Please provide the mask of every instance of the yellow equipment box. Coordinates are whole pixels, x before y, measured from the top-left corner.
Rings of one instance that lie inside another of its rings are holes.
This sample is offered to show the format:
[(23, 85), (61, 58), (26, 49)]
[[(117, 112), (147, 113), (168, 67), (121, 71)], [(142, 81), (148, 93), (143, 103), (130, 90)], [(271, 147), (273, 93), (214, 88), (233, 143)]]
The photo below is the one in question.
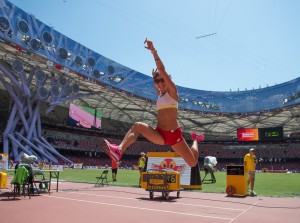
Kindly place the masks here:
[(155, 171), (167, 171), (168, 173), (173, 172), (180, 172), (180, 187), (183, 189), (194, 189), (198, 190), (202, 188), (202, 184), (200, 174), (199, 168), (199, 164), (198, 164), (194, 167), (190, 167), (180, 155), (175, 152), (147, 152), (146, 161), (145, 172), (149, 170)]
[(154, 192), (162, 192), (162, 196), (166, 199), (169, 199), (169, 193), (173, 191), (177, 191), (177, 197), (179, 197), (180, 193), (180, 173), (178, 172), (170, 172), (153, 170), (153, 172), (150, 170), (147, 171), (142, 173), (142, 178), (141, 187), (149, 191), (150, 195), (150, 199), (153, 199), (154, 195)]
[(7, 187), (7, 174), (3, 172), (0, 172), (0, 189), (8, 188)]
[(247, 196), (247, 186), (248, 188), (247, 181), (247, 172), (245, 171), (245, 167), (242, 165), (227, 165), (226, 168), (226, 193), (230, 196), (236, 195), (241, 196)]

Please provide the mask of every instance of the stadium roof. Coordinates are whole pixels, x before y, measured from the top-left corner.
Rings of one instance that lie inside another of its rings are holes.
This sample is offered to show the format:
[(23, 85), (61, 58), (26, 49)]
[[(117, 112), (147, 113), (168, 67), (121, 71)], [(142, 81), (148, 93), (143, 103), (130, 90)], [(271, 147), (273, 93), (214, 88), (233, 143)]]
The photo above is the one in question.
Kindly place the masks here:
[[(104, 117), (124, 122), (133, 123), (137, 121), (142, 121), (154, 126), (156, 125), (156, 94), (154, 90), (152, 78), (133, 70), (107, 58), (83, 46), (51, 28), (7, 1), (2, 1), (0, 16), (0, 35), (1, 41), (0, 45), (2, 64), (10, 66), (15, 59), (21, 60), (28, 74), (36, 67), (40, 67), (49, 77), (46, 82), (47, 87), (51, 92), (51, 77), (68, 79), (72, 84), (80, 86), (80, 93), (87, 95), (73, 99), (73, 104), (101, 109)], [(257, 128), (283, 126), (286, 135), (299, 131), (300, 117), (300, 78), (291, 81), (270, 87), (254, 90), (235, 92), (224, 92), (204, 91), (186, 88), (178, 86), (180, 100), (179, 123), (184, 131), (199, 130), (207, 134), (221, 133), (225, 135), (236, 136), (236, 128)], [(33, 84), (37, 87), (37, 81)], [(68, 106), (67, 102), (62, 106)]]

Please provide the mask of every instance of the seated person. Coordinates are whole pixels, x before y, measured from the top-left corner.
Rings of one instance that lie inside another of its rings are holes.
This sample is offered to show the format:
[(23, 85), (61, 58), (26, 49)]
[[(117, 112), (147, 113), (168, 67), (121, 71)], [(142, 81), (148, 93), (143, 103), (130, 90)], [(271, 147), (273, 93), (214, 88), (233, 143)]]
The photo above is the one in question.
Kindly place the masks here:
[(15, 166), (15, 173), (19, 166), (23, 166), (28, 170), (29, 176), (29, 183), (31, 184), (31, 188), (33, 188), (33, 170), (31, 164), (31, 163), (36, 161), (37, 159), (37, 157), (33, 155), (29, 156), (28, 155), (24, 153), (21, 158), (20, 162)]

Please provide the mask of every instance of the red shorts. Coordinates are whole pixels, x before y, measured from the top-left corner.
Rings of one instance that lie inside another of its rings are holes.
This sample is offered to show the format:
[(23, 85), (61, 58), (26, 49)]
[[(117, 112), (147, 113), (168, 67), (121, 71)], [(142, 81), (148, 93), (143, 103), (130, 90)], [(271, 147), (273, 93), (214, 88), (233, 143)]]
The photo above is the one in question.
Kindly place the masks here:
[(184, 137), (183, 139), (181, 128), (179, 127), (174, 130), (169, 131), (165, 131), (161, 129), (158, 127), (156, 127), (155, 130), (159, 132), (162, 136), (165, 142), (163, 143), (171, 145), (172, 146), (184, 140)]

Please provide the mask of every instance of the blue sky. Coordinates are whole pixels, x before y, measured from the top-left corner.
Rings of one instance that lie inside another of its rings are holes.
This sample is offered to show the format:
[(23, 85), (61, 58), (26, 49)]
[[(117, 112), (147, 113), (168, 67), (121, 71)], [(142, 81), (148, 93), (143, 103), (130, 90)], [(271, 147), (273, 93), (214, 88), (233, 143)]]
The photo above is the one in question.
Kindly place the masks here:
[[(282, 83), (291, 80), (300, 76), (300, 1), (296, 0), (176, 0), (49, 0), (10, 0), (14, 4), (65, 35), (99, 53), (117, 62), (147, 75), (151, 75), (151, 71), (155, 65), (151, 53), (146, 50), (143, 43), (146, 37), (152, 40), (169, 74), (171, 74), (175, 83), (181, 86), (203, 90), (223, 91), (250, 90)], [(217, 34), (206, 37), (196, 38), (213, 33)]]

